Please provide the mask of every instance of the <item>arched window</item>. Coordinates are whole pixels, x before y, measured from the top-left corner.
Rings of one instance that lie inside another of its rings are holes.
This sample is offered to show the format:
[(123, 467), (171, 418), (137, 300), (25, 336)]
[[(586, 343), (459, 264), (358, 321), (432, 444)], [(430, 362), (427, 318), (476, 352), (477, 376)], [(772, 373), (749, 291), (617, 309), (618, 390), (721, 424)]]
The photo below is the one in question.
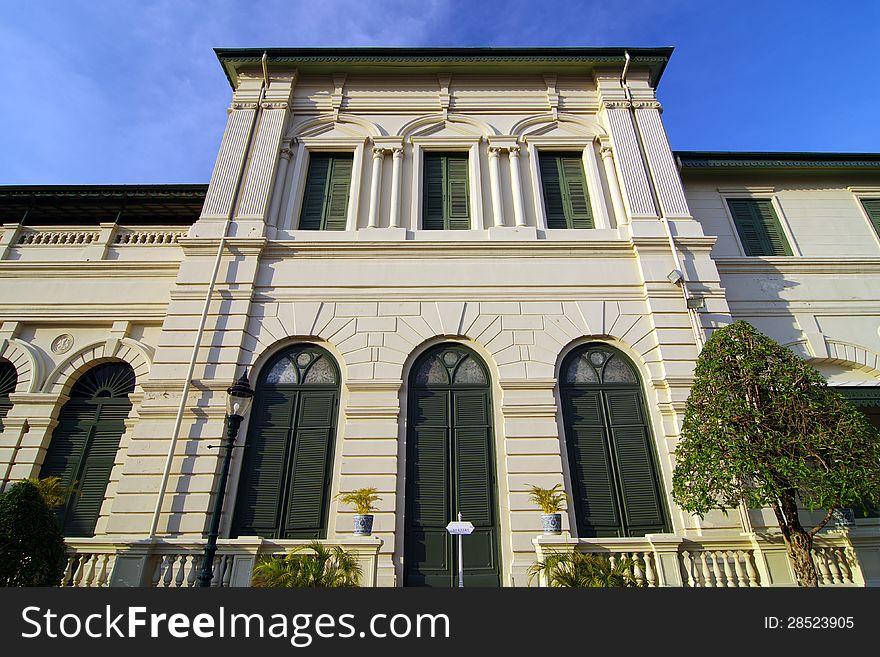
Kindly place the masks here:
[(461, 345), (448, 342), (429, 349), (413, 366), (408, 383), (407, 460), (404, 563), (404, 585), (454, 587), (458, 569), (458, 554), (445, 526), (462, 514), (462, 520), (472, 522), (476, 529), (466, 539), (464, 574), (466, 586), (499, 586), (500, 580), (499, 545), (490, 379), (486, 367), (475, 353)]
[(310, 344), (299, 344), (278, 354), (263, 369), (258, 379), (243, 460), (232, 530), (233, 536), (254, 535), (269, 538), (326, 538), (330, 487), (340, 388), (339, 372), (335, 361), (326, 350)]
[(638, 375), (628, 358), (616, 349), (600, 343), (591, 343), (575, 350), (564, 359), (561, 370), (560, 385), (565, 435), (573, 493), (573, 505), (579, 537), (642, 536), (649, 533), (666, 531), (668, 527), (649, 425)]
[(109, 362), (92, 367), (82, 375), (71, 390), (70, 397), (61, 410), (40, 474), (41, 478), (60, 476), (62, 485), (71, 489), (64, 505), (59, 509), (59, 517), (64, 535), (71, 537), (88, 537), (93, 535), (120, 442), (132, 405), (128, 397), (135, 387), (135, 375), (131, 366), (123, 362)]
[(0, 433), (4, 429), (3, 421), (12, 406), (9, 396), (14, 391), (17, 384), (17, 373), (13, 365), (7, 361), (0, 360)]

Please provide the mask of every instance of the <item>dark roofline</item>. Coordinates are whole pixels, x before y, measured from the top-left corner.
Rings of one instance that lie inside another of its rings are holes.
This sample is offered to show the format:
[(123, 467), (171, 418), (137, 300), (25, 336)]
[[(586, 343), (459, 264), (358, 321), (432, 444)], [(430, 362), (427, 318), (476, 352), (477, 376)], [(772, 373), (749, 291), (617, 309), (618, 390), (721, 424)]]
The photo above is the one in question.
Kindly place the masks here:
[(204, 197), (208, 188), (208, 184), (113, 184), (109, 185), (0, 185), (0, 198), (23, 197), (57, 198), (72, 197), (87, 198), (92, 197), (132, 197), (161, 198), (172, 196)]
[(811, 168), (826, 169), (830, 168), (869, 169), (880, 168), (880, 153), (801, 152), (741, 152), (719, 151), (674, 151), (674, 155), (681, 169), (806, 169)]
[(634, 65), (647, 66), (651, 72), (651, 85), (656, 87), (673, 52), (673, 47), (637, 48), (615, 47), (540, 47), (524, 48), (502, 47), (438, 47), (396, 48), (357, 47), (353, 48), (214, 48), (215, 52), (232, 87), (236, 87), (235, 72), (238, 66), (258, 66), (265, 51), (270, 63), (291, 65), (302, 69), (335, 67), (367, 67), (381, 65), (406, 66), (434, 66), (453, 70), (457, 67), (472, 67), (490, 64), (507, 64), (561, 66), (598, 66), (607, 65), (622, 66), (628, 51)]

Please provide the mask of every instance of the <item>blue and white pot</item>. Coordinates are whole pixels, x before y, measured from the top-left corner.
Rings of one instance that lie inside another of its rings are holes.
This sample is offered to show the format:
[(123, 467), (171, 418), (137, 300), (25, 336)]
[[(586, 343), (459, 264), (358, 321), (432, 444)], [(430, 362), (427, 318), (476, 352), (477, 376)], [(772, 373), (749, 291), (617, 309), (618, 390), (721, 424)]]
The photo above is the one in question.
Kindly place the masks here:
[(354, 514), (354, 535), (366, 536), (371, 535), (373, 524), (374, 516), (370, 514)]
[(541, 519), (542, 517), (543, 532), (546, 534), (561, 534), (562, 530), (562, 519), (560, 513), (556, 513), (552, 514), (542, 514)]

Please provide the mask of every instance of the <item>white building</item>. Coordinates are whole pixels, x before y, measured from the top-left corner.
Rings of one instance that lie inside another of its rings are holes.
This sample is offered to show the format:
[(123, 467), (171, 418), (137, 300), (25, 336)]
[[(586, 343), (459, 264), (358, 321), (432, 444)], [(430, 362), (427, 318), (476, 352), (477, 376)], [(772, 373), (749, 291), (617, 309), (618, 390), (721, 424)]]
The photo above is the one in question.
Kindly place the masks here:
[[(3, 484), (29, 476), (60, 474), (79, 487), (62, 516), (71, 551), (71, 584), (193, 585), (222, 463), (226, 388), (247, 369), (258, 395), (241, 430), (225, 500), (215, 584), (246, 585), (256, 556), (316, 537), (360, 552), (370, 586), (451, 585), (458, 561), (444, 527), (459, 511), (478, 528), (466, 542), (466, 585), (527, 586), (526, 570), (549, 545), (641, 556), (649, 585), (782, 585), (794, 582), (772, 516), (759, 510), (697, 519), (679, 510), (670, 498), (673, 455), (697, 355), (707, 330), (740, 317), (793, 348), (878, 418), (880, 397), (880, 155), (672, 153), (654, 92), (672, 49), (274, 49), (217, 51), (234, 93), (211, 184), (205, 186), (0, 187), (0, 359)], [(880, 583), (879, 520), (859, 516), (850, 528), (831, 528), (818, 538), (817, 561), (824, 585), (860, 585)], [(562, 536), (542, 535), (540, 511), (528, 501), (527, 486), (560, 483), (571, 496)], [(353, 537), (351, 510), (336, 495), (366, 485), (381, 493), (372, 537)]]

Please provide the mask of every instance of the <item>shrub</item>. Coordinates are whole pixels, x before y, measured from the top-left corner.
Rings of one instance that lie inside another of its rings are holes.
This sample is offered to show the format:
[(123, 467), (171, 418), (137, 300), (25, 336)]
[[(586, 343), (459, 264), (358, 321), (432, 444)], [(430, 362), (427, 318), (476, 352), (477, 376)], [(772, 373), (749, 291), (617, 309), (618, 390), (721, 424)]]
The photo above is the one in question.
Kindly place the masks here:
[(65, 547), (63, 538), (54, 513), (45, 502), (37, 486), (27, 480), (15, 484), (5, 493), (0, 494), (0, 586), (54, 586), (59, 584), (65, 568)]
[(619, 558), (612, 566), (611, 559), (600, 554), (573, 552), (551, 552), (543, 559), (532, 565), (528, 571), (530, 581), (541, 575), (550, 587), (581, 588), (595, 587), (606, 588), (638, 587), (643, 585), (633, 574), (639, 562), (631, 558)]
[[(305, 588), (324, 587), (328, 588), (351, 587), (358, 587), (362, 573), (362, 568), (356, 557), (338, 546), (329, 549), (316, 540), (309, 544), (295, 547), (291, 553), (280, 557), (269, 557), (261, 559), (255, 567), (252, 583), (253, 587), (272, 588)], [(303, 550), (310, 550), (311, 554), (303, 554)]]

